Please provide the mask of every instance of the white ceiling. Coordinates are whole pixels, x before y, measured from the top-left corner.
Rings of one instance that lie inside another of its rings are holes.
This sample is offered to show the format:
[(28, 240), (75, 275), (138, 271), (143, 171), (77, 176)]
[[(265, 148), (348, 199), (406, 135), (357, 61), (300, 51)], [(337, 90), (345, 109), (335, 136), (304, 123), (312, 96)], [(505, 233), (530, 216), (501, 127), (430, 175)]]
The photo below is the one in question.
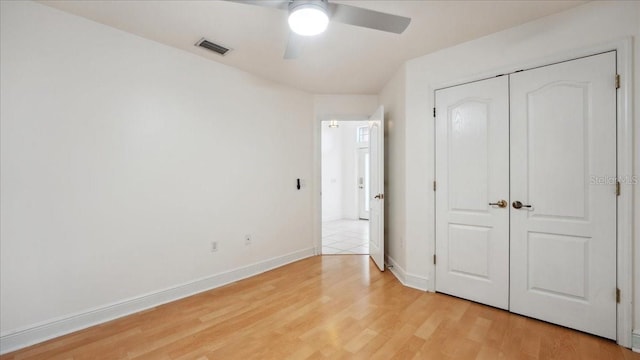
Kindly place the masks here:
[[(163, 0), (121, 1), (69, 1), (49, 0), (42, 3), (116, 28), (238, 68), (257, 75), (307, 91), (320, 94), (377, 94), (404, 61), (577, 6), (586, 1), (417, 1), (386, 0), (368, 1), (332, 1), (413, 18), (408, 29), (400, 35), (336, 23), (331, 23), (326, 33), (308, 39), (298, 60), (286, 60), (282, 58), (288, 37), (287, 13), (276, 9), (224, 1), (171, 1)], [(223, 57), (193, 45), (202, 37), (233, 49)]]

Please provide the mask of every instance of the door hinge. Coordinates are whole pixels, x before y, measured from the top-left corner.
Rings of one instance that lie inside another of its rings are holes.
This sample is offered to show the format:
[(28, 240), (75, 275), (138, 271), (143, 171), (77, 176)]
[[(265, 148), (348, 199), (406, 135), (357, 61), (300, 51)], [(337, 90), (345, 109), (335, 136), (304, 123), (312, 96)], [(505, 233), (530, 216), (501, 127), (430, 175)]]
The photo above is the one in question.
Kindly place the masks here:
[(436, 109), (434, 106), (433, 111), (433, 116), (435, 119), (436, 115)]
[(616, 303), (620, 303), (621, 299), (621, 292), (619, 288), (616, 288)]
[(433, 258), (433, 264), (436, 265), (436, 256), (434, 253)]
[(616, 196), (620, 196), (621, 192), (621, 186), (619, 181), (616, 181)]
[(615, 79), (615, 88), (618, 89), (620, 88), (621, 78), (620, 80), (620, 75), (618, 74), (616, 74)]
[(437, 185), (436, 187), (436, 181), (433, 181), (433, 191), (437, 191), (436, 190)]

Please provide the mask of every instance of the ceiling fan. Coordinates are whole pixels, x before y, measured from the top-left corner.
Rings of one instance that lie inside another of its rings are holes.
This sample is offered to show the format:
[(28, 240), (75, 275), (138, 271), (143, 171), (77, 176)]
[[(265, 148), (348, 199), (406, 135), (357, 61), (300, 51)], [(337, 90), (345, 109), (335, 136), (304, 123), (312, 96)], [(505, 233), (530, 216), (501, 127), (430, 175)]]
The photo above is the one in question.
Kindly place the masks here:
[(401, 34), (408, 26), (411, 21), (410, 18), (343, 4), (331, 3), (327, 0), (226, 0), (233, 2), (275, 8), (289, 12), (288, 22), (291, 29), (287, 46), (284, 55), (284, 59), (294, 59), (298, 57), (305, 36), (313, 36), (321, 33), (327, 28), (329, 21), (333, 21), (392, 33)]

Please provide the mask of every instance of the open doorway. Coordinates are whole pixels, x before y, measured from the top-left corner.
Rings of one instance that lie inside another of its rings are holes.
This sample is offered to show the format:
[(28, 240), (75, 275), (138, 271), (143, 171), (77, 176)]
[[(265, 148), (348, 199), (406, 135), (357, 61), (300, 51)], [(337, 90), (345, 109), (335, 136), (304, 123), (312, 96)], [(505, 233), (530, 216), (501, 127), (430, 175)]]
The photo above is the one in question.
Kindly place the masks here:
[(321, 122), (322, 222), (322, 254), (369, 254), (369, 192), (370, 177), (369, 148), (369, 121), (342, 121), (333, 120)]

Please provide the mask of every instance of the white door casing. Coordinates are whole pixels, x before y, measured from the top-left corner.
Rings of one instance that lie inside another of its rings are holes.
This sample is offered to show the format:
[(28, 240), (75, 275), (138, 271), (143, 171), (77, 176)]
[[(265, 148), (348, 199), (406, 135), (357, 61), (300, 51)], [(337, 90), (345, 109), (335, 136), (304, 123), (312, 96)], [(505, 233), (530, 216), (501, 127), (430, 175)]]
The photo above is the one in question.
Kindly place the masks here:
[[(615, 51), (511, 74), (511, 202), (519, 201), (532, 207), (511, 208), (511, 276), (510, 287), (511, 311), (616, 340), (616, 181), (607, 181), (616, 178), (616, 94), (615, 86), (616, 62)], [(597, 179), (605, 179), (604, 184), (599, 184)]]
[(357, 174), (358, 197), (358, 210), (360, 219), (369, 220), (369, 182), (369, 169), (370, 165), (369, 156), (369, 148), (357, 148), (358, 168)]
[[(508, 77), (503, 76), (436, 91), (436, 178), (437, 182), (436, 203), (436, 291), (461, 297), (504, 309), (508, 309), (509, 261), (509, 128)], [(503, 201), (502, 206), (489, 204)]]
[(384, 107), (380, 106), (373, 115), (369, 118), (369, 143), (370, 165), (370, 196), (369, 200), (370, 204), (369, 224), (370, 228), (369, 235), (369, 249), (370, 257), (381, 271), (385, 270), (384, 259), (384, 179)]

